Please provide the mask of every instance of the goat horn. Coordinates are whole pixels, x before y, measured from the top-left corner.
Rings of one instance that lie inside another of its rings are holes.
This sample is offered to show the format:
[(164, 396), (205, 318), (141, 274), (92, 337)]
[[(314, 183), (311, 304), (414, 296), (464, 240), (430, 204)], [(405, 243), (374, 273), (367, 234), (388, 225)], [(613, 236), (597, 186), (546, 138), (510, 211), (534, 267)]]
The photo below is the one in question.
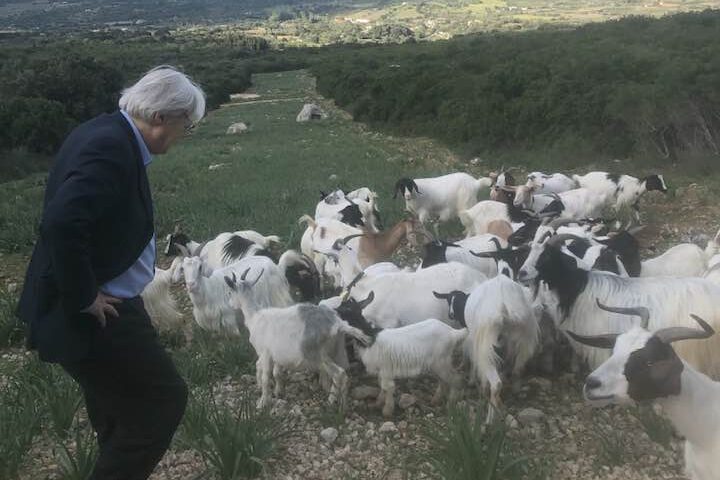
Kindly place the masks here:
[(324, 252), (319, 250), (313, 249), (313, 252), (323, 255), (327, 256), (335, 260), (336, 260), (339, 258), (336, 252)]
[(512, 248), (508, 246), (505, 248), (502, 247), (499, 240), (495, 237), (492, 237), (488, 240), (491, 242), (495, 244), (497, 251), (502, 251), (507, 250)]
[(609, 312), (627, 315), (635, 315), (641, 317), (641, 327), (644, 329), (648, 329), (650, 315), (649, 310), (645, 307), (610, 307), (605, 305), (598, 299), (596, 299), (597, 306), (601, 309)]
[(705, 339), (714, 335), (715, 331), (710, 325), (697, 315), (691, 314), (691, 316), (700, 326), (703, 330), (685, 327), (671, 327), (658, 330), (655, 334), (660, 340), (666, 343), (671, 343), (677, 341), (691, 339)]
[(583, 238), (576, 235), (567, 233), (562, 233), (564, 234), (559, 234), (552, 237), (547, 241), (547, 245), (551, 246), (555, 246), (560, 245), (564, 242), (568, 240), (584, 240)]
[(342, 244), (347, 244), (348, 241), (354, 238), (364, 236), (364, 234), (360, 233), (362, 234), (355, 234), (349, 235), (341, 239)]
[(183, 257), (189, 257), (191, 256), (189, 250), (186, 246), (180, 244), (176, 244), (176, 246), (180, 252)]
[(234, 272), (233, 273), (233, 278), (227, 277), (229, 276), (224, 276), (224, 279), (229, 288), (233, 290), (236, 290), (237, 286), (236, 280)]
[(470, 251), (470, 252), (473, 256), (481, 258), (496, 258), (497, 254), (499, 253), (498, 251), (486, 252), (475, 252), (471, 250)]
[(264, 272), (264, 268), (263, 268), (258, 275), (255, 280), (254, 280), (250, 286), (252, 287), (256, 285), (263, 274)]
[(576, 223), (576, 221), (572, 219), (568, 218), (558, 218), (554, 220), (553, 220), (549, 223), (549, 227), (555, 230), (557, 230), (559, 227), (567, 225), (572, 223)]
[(247, 275), (251, 269), (249, 266), (243, 273), (241, 276), (240, 280), (244, 282), (247, 276)]
[(612, 349), (614, 346), (618, 336), (618, 334), (609, 334), (589, 336), (579, 335), (566, 329), (565, 332), (571, 338), (579, 343), (593, 347), (607, 349)]

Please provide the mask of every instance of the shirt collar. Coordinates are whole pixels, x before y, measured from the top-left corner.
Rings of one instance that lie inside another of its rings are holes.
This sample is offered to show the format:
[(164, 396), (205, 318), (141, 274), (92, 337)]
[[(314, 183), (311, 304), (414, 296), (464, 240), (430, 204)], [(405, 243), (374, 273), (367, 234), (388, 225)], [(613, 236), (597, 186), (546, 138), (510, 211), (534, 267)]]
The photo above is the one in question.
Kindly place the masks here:
[(127, 121), (131, 127), (135, 135), (138, 142), (144, 166), (146, 166), (152, 162), (152, 157), (143, 137), (130, 116), (127, 112), (122, 109), (120, 111)]

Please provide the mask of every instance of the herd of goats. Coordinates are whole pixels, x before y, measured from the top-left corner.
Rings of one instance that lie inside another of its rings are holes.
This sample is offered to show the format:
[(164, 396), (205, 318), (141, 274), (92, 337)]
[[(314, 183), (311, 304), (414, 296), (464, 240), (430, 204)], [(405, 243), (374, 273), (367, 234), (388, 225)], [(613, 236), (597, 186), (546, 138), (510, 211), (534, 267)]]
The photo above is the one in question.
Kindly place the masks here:
[[(175, 257), (169, 269), (156, 269), (156, 277), (143, 294), (148, 311), (160, 329), (180, 319), (169, 286), (184, 279), (196, 322), (202, 328), (238, 333), (245, 327), (257, 356), (258, 407), (268, 407), (273, 396), (282, 396), (284, 371), (301, 368), (318, 372), (331, 404), (346, 405), (348, 356), (359, 359), (369, 374), (378, 376), (380, 392), (376, 402), (386, 417), (394, 415), (395, 380), (433, 373), (440, 381), (432, 402), (456, 399), (465, 378), (452, 362), (457, 350), (472, 369), (471, 379), (489, 391), (488, 423), (493, 420), (501, 406), (502, 379), (536, 363), (554, 365), (562, 348), (571, 350), (593, 370), (584, 383), (584, 397), (595, 406), (650, 401), (658, 403), (685, 440), (685, 467), (691, 480), (720, 479), (720, 384), (711, 379), (720, 377), (720, 340), (712, 335), (720, 324), (720, 260), (717, 235), (702, 248), (692, 243), (677, 244), (656, 258), (641, 259), (635, 227), (640, 196), (649, 191), (668, 191), (661, 174), (643, 178), (599, 172), (575, 175), (532, 173), (519, 185), (508, 171), (477, 179), (463, 172), (431, 178), (402, 178), (396, 182), (394, 198), (403, 196), (408, 216), (390, 228), (382, 229), (376, 195), (370, 188), (322, 193), (313, 218), (305, 214), (299, 221), (306, 226), (299, 251), (289, 250), (275, 256), (279, 238), (249, 230), (223, 233), (201, 244), (178, 230), (167, 236), (166, 254)], [(423, 252), (418, 266), (402, 268), (390, 259), (404, 241)], [(438, 240), (438, 225), (456, 219), (462, 223), (466, 237), (456, 241)], [(623, 228), (617, 220), (603, 221), (603, 215), (631, 211), (631, 222)], [(489, 190), (491, 199), (477, 202), (479, 192)]]

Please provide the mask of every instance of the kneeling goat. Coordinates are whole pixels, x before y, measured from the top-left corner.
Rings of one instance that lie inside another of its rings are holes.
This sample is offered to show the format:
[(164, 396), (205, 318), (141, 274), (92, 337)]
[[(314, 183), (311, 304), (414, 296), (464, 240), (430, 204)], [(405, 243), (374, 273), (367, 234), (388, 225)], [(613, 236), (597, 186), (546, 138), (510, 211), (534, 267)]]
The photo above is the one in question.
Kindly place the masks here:
[(505, 361), (513, 362), (513, 374), (520, 374), (528, 361), (534, 353), (538, 342), (539, 325), (528, 295), (522, 287), (503, 275), (499, 275), (475, 287), (469, 295), (460, 291), (445, 293), (433, 292), (436, 298), (447, 300), (450, 312), (450, 316), (469, 329), (469, 339), (467, 349), (475, 373), (483, 386), (490, 386), (490, 402), (486, 422), (492, 422), (495, 412), (501, 405), (500, 396), (502, 383), (498, 370), (499, 359), (495, 349), (503, 344), (505, 352)]
[(450, 390), (449, 397), (450, 403), (456, 399), (458, 389), (462, 382), (460, 374), (453, 369), (452, 362), (453, 353), (457, 347), (467, 336), (467, 328), (455, 329), (437, 319), (428, 319), (402, 327), (386, 329), (373, 327), (362, 315), (362, 309), (373, 301), (375, 293), (371, 291), (367, 298), (360, 302), (350, 299), (342, 303), (337, 310), (341, 317), (351, 325), (358, 328), (372, 340), (368, 346), (358, 345), (359, 355), (368, 373), (377, 374), (381, 390), (377, 400), (378, 406), (383, 404), (383, 415), (390, 418), (393, 414), (394, 405), (395, 378), (413, 378), (430, 371), (439, 377), (440, 382), (433, 398), (433, 403), (438, 405), (447, 386)]
[(584, 395), (587, 401), (596, 406), (652, 401), (661, 407), (679, 433), (685, 438), (685, 467), (687, 475), (691, 480), (716, 480), (718, 476), (718, 459), (720, 455), (720, 383), (713, 381), (680, 359), (671, 346), (673, 342), (691, 339), (698, 340), (710, 338), (716, 332), (697, 315), (691, 315), (701, 328), (677, 327), (664, 328), (653, 332), (648, 331), (649, 311), (645, 307), (625, 308), (610, 308), (598, 303), (600, 309), (627, 315), (639, 315), (642, 319), (642, 325), (634, 327), (622, 334), (607, 334), (596, 336), (583, 336), (567, 332), (576, 341), (592, 347), (612, 349), (612, 356), (588, 376), (584, 386)]
[(332, 310), (326, 307), (309, 304), (298, 304), (283, 308), (265, 308), (254, 300), (253, 288), (263, 274), (262, 270), (253, 282), (247, 281), (248, 267), (238, 280), (235, 274), (223, 278), (231, 290), (229, 303), (232, 308), (243, 311), (245, 315), (245, 324), (249, 332), (249, 339), (258, 356), (256, 364), (256, 375), (262, 392), (257, 404), (258, 408), (268, 407), (271, 399), (270, 387), (271, 373), (275, 382), (274, 395), (279, 396), (282, 391), (282, 369), (293, 369), (301, 366), (327, 375), (331, 380), (331, 387), (328, 401), (331, 405), (337, 401), (341, 409), (344, 409), (348, 383), (347, 374), (333, 359), (337, 349), (338, 338), (345, 333), (366, 345), (371, 340), (359, 330), (350, 326)]

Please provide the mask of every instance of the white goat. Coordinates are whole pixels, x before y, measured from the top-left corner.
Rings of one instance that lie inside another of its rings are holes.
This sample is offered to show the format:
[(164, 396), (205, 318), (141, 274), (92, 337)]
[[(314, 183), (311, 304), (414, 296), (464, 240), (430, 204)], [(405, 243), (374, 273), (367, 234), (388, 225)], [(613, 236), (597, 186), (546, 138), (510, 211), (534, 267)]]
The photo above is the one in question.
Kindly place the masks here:
[(184, 259), (181, 268), (182, 273), (185, 277), (186, 287), (193, 306), (193, 315), (199, 326), (206, 329), (219, 330), (224, 329), (237, 334), (243, 319), (243, 313), (232, 309), (227, 303), (227, 297), (229, 292), (223, 276), (240, 273), (249, 268), (254, 270), (266, 272), (262, 281), (253, 289), (254, 301), (259, 305), (266, 307), (283, 307), (293, 304), (287, 281), (277, 265), (267, 258), (259, 256), (247, 257), (232, 265), (212, 271), (205, 266), (199, 257), (188, 257)]
[(489, 234), (484, 234), (466, 238), (455, 242), (432, 241), (424, 245), (423, 259), (419, 268), (426, 268), (437, 264), (449, 262), (458, 262), (479, 270), (489, 278), (497, 275), (497, 262), (491, 258), (480, 258), (470, 252), (494, 252), (498, 250), (498, 246), (506, 246), (506, 242), (495, 235)]
[(531, 188), (535, 194), (544, 194), (559, 193), (577, 188), (577, 184), (572, 178), (560, 173), (556, 173), (549, 175), (539, 172), (532, 172), (526, 177), (528, 178), (526, 186)]
[[(320, 275), (329, 276), (333, 284), (337, 286), (342, 284), (341, 272), (333, 262), (327, 262), (327, 256), (322, 252), (331, 252), (336, 241), (350, 236), (362, 234), (362, 230), (348, 225), (340, 221), (332, 219), (314, 219), (306, 214), (299, 219), (299, 223), (307, 225), (300, 242), (302, 253), (306, 255), (313, 260)], [(359, 241), (357, 237), (349, 240), (348, 244), (353, 247), (356, 253)]]
[(309, 304), (299, 304), (283, 308), (266, 308), (255, 301), (256, 296), (253, 291), (263, 274), (262, 269), (253, 282), (246, 281), (249, 268), (238, 279), (236, 275), (223, 277), (232, 292), (229, 301), (231, 307), (245, 313), (245, 324), (249, 332), (249, 339), (258, 356), (256, 364), (256, 374), (262, 393), (257, 405), (259, 409), (267, 407), (271, 400), (271, 374), (275, 382), (274, 395), (279, 396), (282, 392), (282, 370), (301, 367), (323, 373), (331, 379), (331, 387), (328, 401), (331, 405), (337, 401), (341, 409), (345, 406), (348, 382), (345, 370), (333, 360), (340, 339), (344, 333), (366, 344), (370, 340), (359, 330), (350, 326), (338, 317), (334, 311), (326, 307)]
[(440, 381), (432, 402), (437, 405), (441, 400), (446, 387), (450, 388), (449, 401), (455, 401), (458, 388), (462, 382), (460, 374), (453, 369), (452, 363), (453, 353), (461, 342), (467, 337), (467, 328), (455, 329), (440, 320), (428, 319), (402, 327), (383, 329), (371, 326), (362, 315), (362, 310), (373, 301), (374, 295), (371, 291), (367, 298), (360, 302), (350, 299), (342, 303), (337, 309), (341, 317), (351, 325), (358, 328), (372, 340), (369, 346), (358, 346), (360, 357), (368, 373), (377, 375), (381, 390), (377, 400), (378, 406), (383, 404), (383, 415), (390, 418), (393, 414), (394, 406), (395, 379), (416, 377), (424, 373), (433, 372)]
[(458, 216), (459, 211), (470, 209), (477, 201), (477, 197), (480, 190), (491, 186), (492, 180), (486, 177), (476, 179), (465, 173), (458, 172), (438, 177), (413, 179), (403, 178), (397, 181), (395, 185), (394, 199), (401, 193), (404, 197), (407, 210), (417, 215), (420, 221), (424, 223), (431, 219), (437, 218), (441, 222), (446, 222)]
[(462, 224), (465, 228), (466, 238), (487, 233), (489, 233), (489, 225), (494, 221), (500, 220), (505, 221), (511, 224), (514, 230), (520, 227), (522, 222), (528, 218), (528, 213), (510, 203), (511, 204), (490, 200), (485, 200), (477, 203), (470, 208), (459, 212), (458, 216)]
[(159, 330), (168, 330), (178, 325), (182, 317), (181, 313), (177, 310), (177, 303), (170, 290), (171, 285), (179, 281), (178, 271), (182, 263), (182, 258), (175, 257), (170, 267), (166, 270), (156, 267), (153, 280), (147, 285), (141, 294), (145, 308), (155, 327)]
[(513, 374), (521, 374), (527, 362), (534, 353), (538, 342), (539, 324), (528, 293), (524, 288), (502, 274), (475, 287), (469, 295), (463, 292), (434, 293), (435, 297), (447, 301), (451, 317), (468, 328), (469, 334), (466, 350), (471, 360), (475, 374), (482, 384), (490, 389), (490, 403), (487, 416), (488, 424), (493, 420), (495, 411), (501, 407), (500, 395), (503, 383), (497, 369), (499, 359), (495, 349), (504, 345), (506, 362), (513, 362)]
[(560, 218), (578, 220), (589, 218), (596, 218), (602, 216), (603, 211), (610, 205), (614, 199), (611, 192), (586, 188), (579, 188), (555, 194), (557, 198), (543, 209), (540, 213), (550, 212), (558, 214)]
[(388, 273), (372, 277), (362, 277), (356, 280), (354, 287), (348, 293), (355, 299), (368, 297), (370, 291), (375, 291), (375, 301), (365, 309), (364, 316), (377, 327), (392, 328), (411, 324), (427, 318), (435, 318), (448, 323), (450, 322), (448, 311), (433, 298), (432, 291), (450, 291), (454, 290), (467, 291), (488, 278), (484, 274), (468, 266), (454, 262), (436, 265), (413, 272)]
[(691, 315), (696, 323), (695, 327), (671, 327), (648, 332), (649, 310), (643, 307), (612, 308), (599, 305), (602, 309), (627, 315), (639, 315), (642, 319), (642, 325), (633, 327), (620, 335), (606, 332), (599, 336), (583, 336), (568, 332), (573, 339), (591, 347), (612, 349), (611, 357), (588, 376), (584, 386), (584, 395), (587, 401), (596, 406), (652, 401), (660, 406), (678, 432), (685, 438), (685, 468), (687, 476), (692, 480), (716, 480), (718, 476), (717, 464), (720, 457), (720, 383), (713, 381), (679, 358), (671, 346), (674, 341), (695, 340), (692, 344), (712, 336), (716, 331), (697, 315)]

